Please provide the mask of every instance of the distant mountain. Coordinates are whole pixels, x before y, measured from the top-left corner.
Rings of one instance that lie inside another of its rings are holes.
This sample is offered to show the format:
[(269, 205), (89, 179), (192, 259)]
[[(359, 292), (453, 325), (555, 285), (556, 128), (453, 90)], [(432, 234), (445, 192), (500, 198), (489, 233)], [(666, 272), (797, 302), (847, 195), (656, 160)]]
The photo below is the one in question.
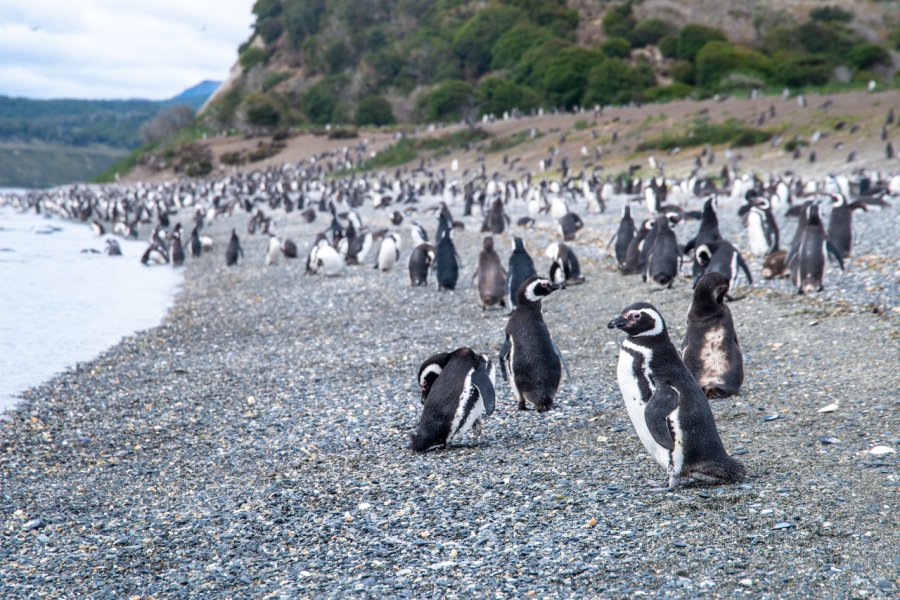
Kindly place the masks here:
[[(140, 127), (168, 107), (184, 104), (197, 111), (220, 83), (207, 80), (191, 87), (170, 99), (159, 101), (137, 99), (127, 100), (90, 100), (68, 99), (39, 100), (0, 96), (0, 157), (5, 165), (0, 170), (0, 187), (37, 187), (90, 179), (104, 170), (118, 158), (141, 145)], [(83, 160), (75, 160), (79, 150), (83, 151)]]

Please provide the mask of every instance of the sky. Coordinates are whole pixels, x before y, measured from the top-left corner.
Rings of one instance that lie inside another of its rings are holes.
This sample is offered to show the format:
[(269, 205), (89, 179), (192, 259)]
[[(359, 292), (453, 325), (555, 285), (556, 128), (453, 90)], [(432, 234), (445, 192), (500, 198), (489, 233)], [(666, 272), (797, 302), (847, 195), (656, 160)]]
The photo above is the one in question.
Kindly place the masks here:
[(206, 79), (224, 80), (237, 58), (237, 47), (249, 37), (253, 21), (251, 9), (255, 0), (0, 0), (0, 95), (34, 98), (125, 99), (132, 98), (167, 99)]

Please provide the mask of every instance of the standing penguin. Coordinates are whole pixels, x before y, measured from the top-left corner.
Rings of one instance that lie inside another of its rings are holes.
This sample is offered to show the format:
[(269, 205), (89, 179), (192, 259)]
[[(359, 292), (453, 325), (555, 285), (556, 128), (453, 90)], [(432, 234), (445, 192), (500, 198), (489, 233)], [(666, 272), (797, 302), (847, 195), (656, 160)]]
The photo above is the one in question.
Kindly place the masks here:
[(748, 283), (752, 285), (752, 277), (748, 266), (738, 250), (727, 240), (720, 240), (715, 242), (708, 242), (696, 248), (695, 253), (695, 262), (701, 266), (701, 274), (716, 272), (724, 274), (729, 280), (728, 295), (733, 294), (736, 290), (741, 269), (747, 277)]
[(185, 254), (181, 239), (181, 233), (179, 229), (173, 235), (172, 249), (171, 254), (173, 267), (181, 266), (184, 264)]
[(620, 272), (624, 275), (631, 275), (638, 274), (643, 272), (643, 264), (641, 260), (642, 250), (646, 243), (647, 237), (654, 228), (654, 221), (650, 219), (645, 219), (640, 228), (629, 243), (626, 252), (624, 264), (620, 264)]
[(669, 226), (668, 219), (665, 215), (661, 215), (656, 218), (655, 228), (656, 235), (645, 266), (644, 281), (648, 279), (663, 287), (670, 288), (673, 284), (678, 273), (680, 257), (675, 233)]
[(541, 300), (554, 291), (565, 287), (548, 280), (534, 276), (528, 279), (520, 287), (517, 293), (517, 306), (510, 316), (506, 328), (506, 337), (499, 356), (502, 376), (509, 383), (520, 410), (526, 410), (526, 401), (533, 404), (539, 412), (550, 410), (559, 387), (563, 369), (568, 370), (559, 348), (553, 340), (542, 315)]
[[(717, 198), (714, 196), (709, 198), (705, 201), (701, 217), (701, 222), (696, 236), (685, 244), (683, 252), (687, 254), (702, 244), (720, 240), (722, 236), (719, 229), (717, 213)], [(703, 273), (699, 265), (694, 260), (692, 274), (692, 284), (696, 284), (696, 282)]]
[(549, 275), (550, 280), (556, 283), (565, 283), (571, 285), (577, 285), (585, 282), (585, 278), (580, 274), (580, 266), (577, 257), (572, 249), (564, 243), (560, 242), (554, 242), (549, 245), (545, 251), (545, 255), (552, 260)]
[(518, 303), (517, 291), (524, 281), (536, 275), (536, 271), (533, 260), (526, 250), (525, 245), (522, 239), (518, 237), (513, 237), (513, 249), (509, 259), (508, 266), (507, 294), (512, 307), (515, 308)]
[(265, 265), (270, 266), (276, 263), (280, 254), (282, 253), (282, 245), (276, 235), (270, 233), (268, 244), (265, 260)]
[(738, 214), (743, 217), (744, 224), (748, 231), (749, 244), (751, 253), (755, 256), (765, 256), (778, 250), (779, 242), (779, 230), (768, 199), (761, 197), (751, 197), (746, 199), (745, 203), (739, 210)]
[(853, 238), (852, 225), (853, 211), (860, 209), (864, 211), (871, 209), (879, 210), (888, 204), (880, 198), (862, 198), (850, 203), (843, 193), (830, 194), (834, 204), (830, 215), (827, 233), (828, 238), (840, 252), (843, 258), (849, 257), (851, 251)]
[(243, 258), (243, 251), (241, 247), (240, 242), (235, 229), (233, 229), (230, 241), (226, 250), (226, 266), (233, 266), (238, 263), (239, 257)]
[(725, 452), (707, 398), (682, 360), (670, 339), (662, 316), (651, 304), (640, 302), (626, 307), (621, 314), (608, 323), (608, 329), (619, 328), (629, 335), (620, 348), (617, 377), (628, 414), (643, 445), (656, 462), (667, 470), (669, 488), (676, 488), (682, 476), (708, 483), (726, 483), (742, 481), (745, 477), (745, 467)]
[(414, 287), (427, 285), (427, 281), (428, 273), (435, 259), (435, 251), (434, 247), (427, 243), (423, 243), (416, 246), (410, 256), (408, 266), (411, 284)]
[(805, 209), (805, 221), (802, 230), (798, 229), (799, 239), (792, 248), (786, 261), (791, 270), (793, 283), (798, 289), (798, 294), (813, 293), (824, 289), (823, 284), (825, 264), (827, 254), (831, 254), (844, 271), (844, 267), (840, 250), (827, 238), (824, 226), (819, 215), (818, 204), (810, 203)]
[(730, 310), (724, 301), (731, 283), (726, 275), (716, 272), (708, 272), (700, 278), (694, 290), (692, 302), (687, 315), (687, 328), (682, 345), (682, 360), (708, 398), (723, 398), (738, 394), (743, 380), (743, 370), (742, 355)]
[(559, 232), (565, 241), (573, 241), (575, 238), (578, 231), (583, 228), (584, 224), (581, 218), (575, 213), (570, 212), (559, 219)]
[(626, 259), (629, 246), (636, 233), (634, 221), (631, 214), (631, 207), (627, 204), (623, 207), (622, 216), (617, 231), (613, 239), (615, 242), (615, 254), (618, 267), (620, 270), (624, 271), (626, 267)]
[(511, 222), (504, 209), (503, 201), (498, 196), (493, 202), (486, 216), (482, 231), (489, 231), (495, 235), (502, 234), (506, 226)]
[(505, 308), (505, 291), (507, 279), (507, 273), (503, 268), (499, 257), (494, 248), (494, 244), (492, 236), (486, 236), (483, 241), (483, 248), (480, 253), (478, 265), (475, 275), (477, 280), (479, 300), (483, 310), (488, 307), (498, 305)]
[(471, 348), (463, 347), (451, 353), (437, 354), (427, 359), (419, 368), (418, 379), (422, 389), (424, 409), (416, 430), (412, 436), (410, 448), (420, 453), (439, 446), (449, 447), (452, 441), (465, 435), (471, 430), (476, 437), (481, 433), (483, 416), (490, 416), (495, 409), (494, 370), (489, 359), (474, 352)]
[(436, 256), (436, 276), (439, 290), (454, 290), (459, 276), (459, 260), (452, 239), (452, 226), (442, 213), (437, 235)]
[(400, 257), (399, 236), (394, 233), (388, 233), (383, 238), (379, 251), (375, 267), (381, 271), (386, 272), (392, 269)]
[(199, 230), (196, 225), (191, 232), (191, 240), (190, 240), (192, 256), (195, 258), (200, 257), (203, 249), (201, 240), (199, 234)]

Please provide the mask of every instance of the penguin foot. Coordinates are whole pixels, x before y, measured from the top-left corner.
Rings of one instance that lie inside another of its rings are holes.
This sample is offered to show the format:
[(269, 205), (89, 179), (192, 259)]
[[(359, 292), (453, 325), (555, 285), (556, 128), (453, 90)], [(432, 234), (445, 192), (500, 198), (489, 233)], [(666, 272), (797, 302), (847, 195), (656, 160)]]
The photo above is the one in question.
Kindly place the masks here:
[(520, 399), (518, 403), (518, 410), (524, 411), (528, 410), (524, 399)]
[(668, 483), (664, 482), (654, 481), (648, 480), (644, 482), (649, 488), (649, 492), (670, 492), (674, 489), (668, 485)]
[(481, 435), (483, 427), (482, 424), (481, 419), (477, 419), (472, 426), (472, 430), (473, 436), (477, 438)]

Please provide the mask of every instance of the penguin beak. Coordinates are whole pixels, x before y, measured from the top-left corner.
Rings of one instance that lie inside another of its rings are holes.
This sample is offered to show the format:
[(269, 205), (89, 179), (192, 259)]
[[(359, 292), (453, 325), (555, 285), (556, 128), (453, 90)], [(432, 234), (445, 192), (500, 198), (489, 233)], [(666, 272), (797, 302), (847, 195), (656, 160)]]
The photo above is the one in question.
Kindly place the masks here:
[(607, 326), (609, 330), (615, 328), (620, 329), (627, 325), (627, 321), (624, 317), (620, 315), (610, 321)]

